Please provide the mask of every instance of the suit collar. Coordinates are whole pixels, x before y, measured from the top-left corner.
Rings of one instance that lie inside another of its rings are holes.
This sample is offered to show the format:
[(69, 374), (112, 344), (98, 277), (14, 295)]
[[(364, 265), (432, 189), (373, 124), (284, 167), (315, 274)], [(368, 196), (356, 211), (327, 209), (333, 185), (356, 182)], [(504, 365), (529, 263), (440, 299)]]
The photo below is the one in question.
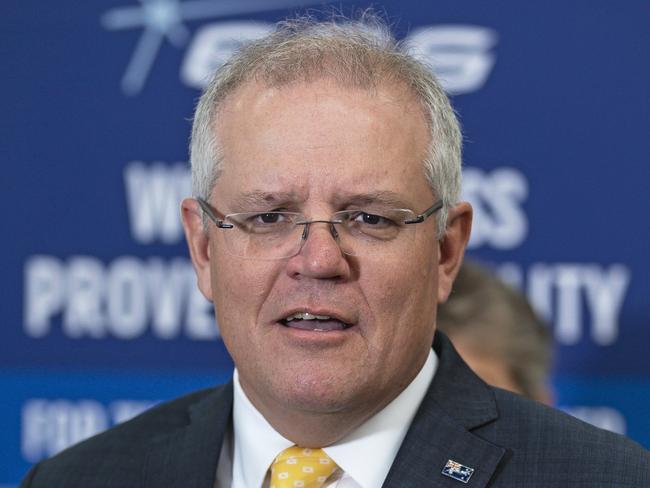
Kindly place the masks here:
[(230, 422), (232, 407), (232, 383), (229, 383), (189, 407), (189, 417), (185, 413), (185, 420), (180, 427), (171, 429), (166, 433), (156, 437), (148, 454), (143, 473), (144, 479), (143, 486), (147, 488), (158, 488), (168, 486), (182, 486), (186, 488), (209, 488), (213, 487), (221, 447)]
[(429, 394), (441, 408), (465, 428), (471, 430), (497, 419), (498, 413), (496, 403), (492, 389), (475, 374), (460, 357), (447, 337), (442, 332), (437, 332), (434, 341), (434, 349), (439, 359), (439, 369), (433, 380)]
[[(437, 332), (434, 347), (439, 359), (439, 366), (431, 386), (418, 411), (383, 486), (387, 488), (461, 487), (465, 486), (474, 488), (485, 487), (494, 473), (506, 450), (482, 439), (470, 431), (478, 427), (494, 421), (499, 417), (492, 390), (474, 374), (458, 355), (449, 341), (443, 334)], [(440, 474), (449, 459), (474, 469), (470, 481), (466, 484)]]
[[(434, 345), (439, 361), (437, 372), (407, 434), (384, 483), (384, 488), (427, 488), (461, 487), (476, 488), (485, 487), (505, 454), (505, 449), (483, 440), (470, 431), (498, 419), (496, 403), (491, 389), (474, 374), (458, 355), (449, 341), (443, 334), (437, 332)], [(222, 443), (231, 419), (233, 393), (231, 382), (190, 407), (189, 414), (180, 424), (154, 439), (143, 472), (144, 479), (143, 486), (147, 488), (159, 488), (165, 486), (181, 486), (189, 488), (212, 488)], [(450, 459), (475, 470), (467, 485), (441, 474), (442, 469)]]

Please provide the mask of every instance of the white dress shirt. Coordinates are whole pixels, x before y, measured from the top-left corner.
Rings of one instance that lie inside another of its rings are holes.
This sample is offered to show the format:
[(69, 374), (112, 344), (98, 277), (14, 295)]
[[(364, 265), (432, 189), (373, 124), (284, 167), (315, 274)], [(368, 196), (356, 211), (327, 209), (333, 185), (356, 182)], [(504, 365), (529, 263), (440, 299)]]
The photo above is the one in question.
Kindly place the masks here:
[[(340, 468), (325, 484), (325, 488), (379, 488), (385, 479), (415, 414), (428, 388), (437, 368), (437, 358), (431, 350), (425, 363), (416, 377), (393, 401), (354, 431), (339, 441), (323, 449)], [(279, 434), (250, 402), (240, 385), (237, 370), (235, 370), (233, 380), (234, 386), (233, 427), (225, 437), (218, 465), (215, 488), (267, 488), (269, 484), (269, 469), (276, 456), (294, 443)]]

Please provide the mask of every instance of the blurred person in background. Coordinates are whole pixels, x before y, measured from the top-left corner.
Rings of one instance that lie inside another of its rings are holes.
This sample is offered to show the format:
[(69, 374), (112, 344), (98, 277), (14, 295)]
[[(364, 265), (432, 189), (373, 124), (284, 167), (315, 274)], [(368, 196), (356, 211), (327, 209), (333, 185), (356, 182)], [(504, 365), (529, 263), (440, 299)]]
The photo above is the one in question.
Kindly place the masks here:
[(461, 267), (447, 301), (438, 307), (437, 327), (450, 338), (456, 349), (471, 368), (487, 383), (528, 397), (534, 400), (551, 405), (553, 397), (549, 383), (552, 362), (552, 339), (549, 327), (539, 317), (522, 293), (505, 283), (488, 268), (476, 262), (466, 260)]

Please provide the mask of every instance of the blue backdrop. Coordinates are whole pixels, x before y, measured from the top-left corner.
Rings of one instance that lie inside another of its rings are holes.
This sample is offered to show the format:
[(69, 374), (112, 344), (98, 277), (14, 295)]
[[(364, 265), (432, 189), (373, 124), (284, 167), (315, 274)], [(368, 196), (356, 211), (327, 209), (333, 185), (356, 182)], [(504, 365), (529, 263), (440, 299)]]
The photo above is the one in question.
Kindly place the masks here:
[[(299, 7), (324, 5), (292, 0), (107, 0), (90, 2), (6, 0), (0, 6), (2, 70), (0, 151), (5, 175), (1, 180), (2, 230), (0, 402), (0, 484), (15, 485), (30, 464), (82, 438), (126, 418), (160, 400), (225, 380), (233, 368), (219, 337), (209, 304), (197, 293), (181, 230), (177, 203), (191, 193), (186, 150), (193, 107), (208, 74), (243, 39), (259, 36)], [(628, 435), (650, 448), (650, 329), (648, 227), (650, 75), (650, 25), (646, 0), (601, 0), (526, 2), (515, 0), (437, 0), (426, 2), (388, 0), (374, 7), (385, 11), (396, 32), (434, 66), (460, 115), (465, 132), (465, 197), (475, 205), (476, 223), (469, 255), (495, 266), (505, 278), (520, 287), (552, 325), (557, 347), (554, 381), (557, 405), (594, 423)], [(335, 3), (344, 12), (368, 5), (367, 1)]]

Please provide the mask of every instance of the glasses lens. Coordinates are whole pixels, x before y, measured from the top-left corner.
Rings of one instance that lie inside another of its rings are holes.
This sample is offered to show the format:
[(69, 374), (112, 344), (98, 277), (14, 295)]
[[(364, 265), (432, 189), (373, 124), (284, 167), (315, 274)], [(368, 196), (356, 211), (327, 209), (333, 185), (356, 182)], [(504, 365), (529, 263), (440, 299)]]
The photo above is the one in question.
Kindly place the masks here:
[(393, 252), (400, 246), (410, 241), (414, 231), (413, 226), (409, 226), (403, 223), (414, 216), (413, 211), (402, 209), (365, 209), (359, 210), (342, 211), (335, 214), (334, 218), (341, 221), (340, 232), (341, 247), (346, 254), (359, 255), (370, 253)]
[(403, 246), (410, 242), (415, 230), (414, 226), (407, 226), (404, 222), (415, 217), (413, 211), (402, 209), (365, 209), (336, 212), (329, 222), (306, 223), (303, 215), (291, 212), (255, 212), (226, 215), (225, 222), (233, 225), (233, 229), (228, 229), (223, 232), (223, 237), (230, 253), (236, 256), (252, 259), (270, 260), (287, 258), (296, 255), (304, 243), (303, 237), (306, 225), (325, 224), (334, 226), (333, 238), (337, 239), (343, 253), (351, 255), (404, 252)]
[(226, 217), (226, 221), (234, 226), (231, 230), (224, 232), (224, 238), (230, 252), (235, 255), (255, 259), (279, 259), (292, 256), (299, 252), (302, 229), (294, 224), (301, 214), (286, 212), (262, 212), (233, 214)]

